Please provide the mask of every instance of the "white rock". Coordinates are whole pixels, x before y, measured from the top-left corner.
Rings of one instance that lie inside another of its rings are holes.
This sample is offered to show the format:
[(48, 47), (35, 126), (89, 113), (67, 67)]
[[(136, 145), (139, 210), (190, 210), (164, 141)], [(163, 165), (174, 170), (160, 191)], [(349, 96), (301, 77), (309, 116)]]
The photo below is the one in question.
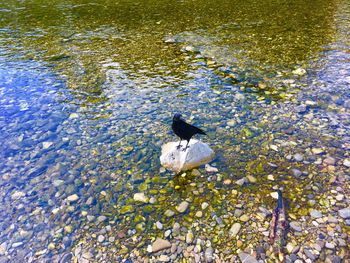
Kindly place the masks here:
[(231, 227), (229, 231), (229, 235), (232, 237), (235, 237), (237, 235), (241, 228), (241, 224), (239, 223), (234, 223)]
[(273, 192), (269, 194), (272, 196), (271, 197), (275, 199), (278, 199), (278, 192)]
[(76, 113), (71, 113), (69, 117), (69, 119), (75, 119), (79, 117), (80, 116)]
[(25, 193), (20, 191), (16, 191), (11, 195), (11, 199), (14, 200), (16, 200), (20, 198), (25, 196)]
[(298, 68), (292, 71), (293, 74), (301, 76), (306, 74), (306, 70), (302, 68)]
[(344, 159), (343, 164), (345, 166), (350, 168), (350, 159)]
[(186, 145), (187, 141), (183, 141), (180, 149), (176, 149), (179, 142), (170, 142), (162, 146), (162, 153), (160, 159), (161, 165), (168, 169), (176, 172), (185, 171), (199, 166), (205, 164), (209, 162), (213, 159), (215, 154), (213, 150), (206, 144), (197, 140), (191, 139), (188, 147), (185, 152), (183, 149)]
[(48, 142), (44, 142), (42, 143), (43, 145), (43, 149), (47, 149), (54, 143), (52, 142), (46, 141)]
[(209, 173), (218, 172), (218, 169), (215, 167), (211, 166), (208, 164), (205, 165), (205, 170)]
[(78, 200), (79, 198), (80, 197), (76, 194), (74, 194), (67, 197), (67, 199), (68, 201), (73, 202)]
[(185, 201), (184, 201), (180, 203), (176, 208), (177, 211), (181, 213), (184, 213), (187, 209), (189, 205), (189, 203)]
[(139, 193), (135, 193), (133, 197), (134, 200), (139, 202), (148, 203), (149, 199), (147, 198), (143, 192)]

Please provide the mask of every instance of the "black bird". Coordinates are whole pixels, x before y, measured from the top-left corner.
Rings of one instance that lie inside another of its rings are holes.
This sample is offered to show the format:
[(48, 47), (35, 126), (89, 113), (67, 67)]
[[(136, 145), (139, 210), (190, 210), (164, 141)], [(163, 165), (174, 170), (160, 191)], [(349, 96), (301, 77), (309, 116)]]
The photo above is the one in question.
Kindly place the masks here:
[(177, 149), (181, 149), (181, 141), (183, 140), (187, 140), (187, 143), (185, 149), (184, 147), (184, 152), (187, 148), (189, 143), (192, 136), (196, 134), (201, 134), (206, 135), (206, 133), (202, 130), (194, 126), (187, 123), (183, 120), (181, 118), (181, 114), (177, 113), (176, 113), (173, 118), (172, 129), (176, 135), (180, 137), (180, 142), (178, 146), (177, 145)]

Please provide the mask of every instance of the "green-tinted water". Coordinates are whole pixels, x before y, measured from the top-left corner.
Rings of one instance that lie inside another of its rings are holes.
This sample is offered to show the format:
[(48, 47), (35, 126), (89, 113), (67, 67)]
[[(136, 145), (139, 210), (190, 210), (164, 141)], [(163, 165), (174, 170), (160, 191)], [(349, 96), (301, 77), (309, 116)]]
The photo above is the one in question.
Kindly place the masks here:
[[(196, 252), (201, 261), (208, 260), (204, 254), (205, 248), (214, 247), (218, 258), (236, 260), (235, 256), (241, 251), (267, 245), (268, 219), (259, 217), (262, 208), (272, 209), (275, 202), (269, 194), (273, 188), (282, 188), (289, 204), (290, 220), (308, 221), (309, 209), (316, 208), (327, 214), (334, 207), (341, 207), (347, 202), (334, 203), (330, 197), (332, 178), (338, 178), (340, 187), (348, 190), (348, 181), (339, 179), (350, 172), (345, 164), (349, 157), (350, 60), (349, 49), (350, 7), (346, 0), (328, 1), (117, 1), (9, 1), (0, 4), (0, 166), (0, 216), (0, 262), (56, 261), (72, 257), (81, 260), (90, 256), (96, 261), (120, 261), (124, 258), (142, 261), (152, 256), (146, 248), (157, 237), (165, 237), (186, 251), (185, 233), (191, 230), (202, 249)], [(204, 128), (210, 136), (201, 138), (217, 152), (214, 162), (220, 173), (210, 174), (200, 167), (200, 175), (190, 172), (179, 175), (160, 169), (159, 157), (161, 145), (176, 138), (169, 129), (174, 112), (181, 112), (190, 122)], [(289, 239), (301, 243), (314, 238), (312, 231), (298, 235), (290, 234)], [(236, 221), (243, 225), (237, 238), (230, 236), (229, 229)], [(147, 204), (134, 202), (133, 195), (141, 191), (148, 197)], [(185, 199), (190, 205), (183, 215), (175, 209)], [(179, 235), (173, 228), (175, 221), (183, 227)], [(342, 221), (339, 236), (349, 230)], [(187, 255), (176, 252), (174, 262)], [(336, 162), (324, 161), (328, 156), (334, 158)], [(167, 209), (176, 213), (167, 218)], [(248, 222), (240, 216), (240, 212), (248, 216)]]

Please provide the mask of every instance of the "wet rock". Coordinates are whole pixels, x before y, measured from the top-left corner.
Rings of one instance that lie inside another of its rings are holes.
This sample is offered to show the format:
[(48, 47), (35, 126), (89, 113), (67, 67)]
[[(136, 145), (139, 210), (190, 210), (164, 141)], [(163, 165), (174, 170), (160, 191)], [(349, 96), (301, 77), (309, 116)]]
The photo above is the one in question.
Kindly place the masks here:
[(290, 223), (290, 227), (294, 230), (298, 232), (302, 231), (302, 229), (299, 223), (294, 221), (293, 221), (291, 222)]
[(350, 208), (348, 207), (349, 208), (345, 208), (338, 211), (340, 217), (345, 218), (343, 219), (347, 219), (350, 218)]
[(133, 197), (134, 201), (138, 202), (147, 203), (148, 203), (149, 199), (147, 198), (143, 192), (139, 193), (135, 193)]
[(70, 202), (74, 202), (78, 200), (79, 198), (80, 197), (76, 194), (74, 194), (69, 196), (68, 195), (67, 200)]
[(166, 215), (164, 216), (171, 217), (175, 215), (175, 212), (171, 210), (167, 209), (169, 210), (166, 210), (164, 214)]
[(156, 252), (166, 249), (171, 248), (171, 243), (167, 240), (159, 238), (158, 238), (153, 242), (152, 247), (152, 252)]
[[(197, 140), (192, 139), (189, 144), (189, 148), (187, 148), (185, 152), (181, 149), (177, 149), (178, 142), (170, 142), (162, 146), (162, 153), (160, 159), (161, 164), (166, 168), (173, 171), (177, 172), (184, 171), (194, 168), (207, 163), (211, 161), (214, 157), (214, 151), (206, 144)], [(185, 142), (184, 140), (182, 147), (186, 146)]]
[(302, 155), (298, 153), (293, 156), (295, 160), (295, 161), (299, 162), (303, 161), (303, 155)]
[(310, 213), (311, 217), (314, 218), (321, 218), (322, 217), (322, 213), (320, 211), (313, 209)]
[(229, 231), (230, 238), (231, 237), (235, 237), (237, 235), (241, 228), (241, 224), (239, 223), (234, 223), (231, 227)]
[(302, 173), (300, 170), (296, 169), (293, 169), (291, 170), (293, 175), (293, 176), (298, 177), (299, 177), (303, 174)]
[(257, 180), (254, 176), (248, 175), (246, 177), (250, 183), (256, 183), (257, 181)]
[(327, 157), (323, 160), (323, 162), (324, 164), (329, 165), (335, 165), (336, 161), (335, 158), (329, 156)]
[(185, 201), (181, 202), (176, 208), (176, 210), (180, 213), (184, 213), (187, 209), (189, 205), (189, 203)]
[(163, 262), (169, 262), (170, 261), (170, 257), (166, 255), (161, 255), (160, 257), (159, 255), (158, 261)]
[(295, 107), (296, 112), (299, 113), (305, 113), (307, 110), (307, 106), (302, 104), (303, 105), (299, 105)]
[(248, 178), (244, 177), (240, 179), (235, 182), (237, 185), (242, 186), (249, 181), (246, 179)]
[(343, 164), (345, 166), (349, 168), (350, 168), (350, 159), (344, 159)]
[(20, 198), (25, 196), (26, 194), (23, 192), (19, 191), (15, 191), (11, 196), (12, 201), (13, 200), (17, 200), (20, 199)]
[(308, 249), (307, 248), (303, 248), (305, 249), (303, 250), (306, 256), (313, 261), (316, 260), (317, 257)]
[(191, 244), (193, 241), (194, 236), (192, 231), (189, 231), (186, 235), (186, 242), (187, 244)]
[(207, 249), (206, 247), (205, 253), (204, 255), (207, 262), (212, 262), (213, 260), (213, 249), (212, 247), (208, 247)]
[(156, 224), (157, 229), (158, 229), (162, 230), (163, 228), (163, 224), (161, 222), (157, 221)]
[(106, 238), (102, 235), (99, 235), (98, 238), (98, 242), (102, 243), (105, 239)]
[(211, 166), (208, 164), (206, 164), (205, 167), (206, 172), (211, 173), (218, 172), (218, 169), (215, 167)]
[(239, 257), (242, 263), (258, 263), (258, 261), (252, 256), (246, 253), (242, 252), (238, 254)]
[(291, 72), (296, 75), (302, 76), (306, 74), (306, 70), (302, 68), (297, 68)]

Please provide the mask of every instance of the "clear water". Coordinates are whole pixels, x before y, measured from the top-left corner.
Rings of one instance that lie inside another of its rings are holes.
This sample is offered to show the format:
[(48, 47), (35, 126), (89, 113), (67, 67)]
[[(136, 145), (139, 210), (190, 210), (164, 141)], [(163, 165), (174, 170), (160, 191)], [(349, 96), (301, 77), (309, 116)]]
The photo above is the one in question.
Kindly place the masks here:
[[(64, 1), (10, 1), (0, 3), (0, 217), (0, 244), (6, 242), (9, 261), (18, 262), (30, 259), (46, 260), (57, 259), (83, 242), (101, 253), (113, 252), (114, 259), (137, 247), (143, 255), (152, 237), (161, 236), (164, 230), (154, 229), (153, 224), (159, 220), (169, 229), (175, 221), (189, 227), (194, 220), (194, 215), (204, 201), (210, 203), (210, 210), (221, 216), (229, 214), (236, 203), (251, 207), (265, 206), (272, 208), (274, 204), (268, 194), (273, 186), (284, 187), (286, 197), (291, 200), (290, 211), (298, 218), (308, 209), (307, 194), (323, 191), (327, 181), (320, 171), (316, 156), (310, 154), (311, 148), (322, 148), (325, 154), (342, 160), (349, 155), (350, 139), (349, 87), (350, 83), (350, 4), (346, 1), (239, 1)], [(176, 138), (169, 129), (174, 112), (181, 112), (187, 120), (207, 130), (209, 137), (203, 138), (217, 153), (214, 163), (219, 169), (220, 175), (209, 175), (201, 168), (202, 176), (178, 175), (160, 170), (159, 158), (161, 145)], [(111, 226), (111, 237), (120, 231), (134, 237), (99, 244), (95, 237), (106, 226)], [(164, 212), (186, 199), (190, 201), (191, 207), (185, 215), (177, 214), (171, 218), (164, 218)], [(234, 181), (251, 174), (258, 181), (245, 187), (222, 183), (228, 179)], [(132, 201), (135, 192), (142, 192), (158, 201), (153, 204), (142, 205)], [(216, 246), (225, 241), (225, 236), (209, 230), (204, 234)], [(305, 163), (295, 163), (287, 156), (300, 152), (308, 156)], [(297, 178), (290, 173), (294, 167), (309, 174), (303, 179)], [(309, 103), (307, 113), (299, 114), (295, 111), (296, 106)], [(108, 217), (104, 222), (89, 221), (86, 215)], [(213, 219), (208, 211), (201, 220), (201, 225), (209, 224)], [(140, 221), (145, 221), (144, 229), (135, 234), (133, 230)], [(76, 194), (80, 199), (69, 203), (67, 197)], [(231, 196), (231, 189), (239, 191), (239, 197)], [(268, 173), (275, 175), (275, 181), (267, 180)], [(10, 245), (21, 242), (17, 249)]]

